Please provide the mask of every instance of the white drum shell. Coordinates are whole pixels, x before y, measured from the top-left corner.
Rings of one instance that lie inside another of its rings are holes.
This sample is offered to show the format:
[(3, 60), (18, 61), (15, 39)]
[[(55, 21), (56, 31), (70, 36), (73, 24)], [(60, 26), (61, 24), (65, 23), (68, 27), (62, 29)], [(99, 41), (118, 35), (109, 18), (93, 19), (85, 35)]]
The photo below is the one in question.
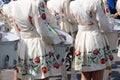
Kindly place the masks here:
[(14, 60), (18, 61), (17, 60), (17, 53), (16, 48), (17, 48), (16, 44), (18, 44), (14, 41), (10, 41), (12, 42), (0, 42), (0, 68), (2, 68), (2, 69), (6, 67), (5, 65), (4, 67), (5, 63), (5, 58), (7, 54), (9, 57), (8, 65), (9, 69), (11, 66), (12, 68), (14, 64)]

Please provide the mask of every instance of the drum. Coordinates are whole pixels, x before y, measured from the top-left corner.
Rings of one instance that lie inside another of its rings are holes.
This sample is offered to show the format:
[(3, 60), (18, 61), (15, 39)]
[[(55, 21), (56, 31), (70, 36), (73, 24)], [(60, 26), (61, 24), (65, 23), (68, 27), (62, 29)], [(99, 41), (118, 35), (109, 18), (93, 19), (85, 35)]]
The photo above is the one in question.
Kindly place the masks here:
[(0, 32), (1, 33), (2, 33), (2, 37), (1, 42), (8, 42), (15, 41), (20, 39), (19, 35), (12, 33), (13, 32)]
[(0, 31), (4, 31), (4, 29), (5, 23), (4, 22), (0, 22)]
[(106, 34), (106, 35), (108, 39), (108, 40), (111, 50), (116, 50), (118, 45), (118, 33), (120, 30), (120, 20), (116, 19), (114, 19), (114, 22), (112, 30), (109, 34)]
[(119, 32), (120, 30), (120, 20), (118, 19), (114, 19), (114, 22), (113, 31)]
[(8, 32), (1, 32), (2, 34), (2, 38), (0, 42), (0, 68), (3, 69), (10, 68), (8, 69), (13, 68), (17, 65), (17, 50), (16, 52), (17, 48), (17, 45), (19, 38), (20, 37), (15, 34)]
[(6, 25), (2, 22), (0, 22), (0, 27)]

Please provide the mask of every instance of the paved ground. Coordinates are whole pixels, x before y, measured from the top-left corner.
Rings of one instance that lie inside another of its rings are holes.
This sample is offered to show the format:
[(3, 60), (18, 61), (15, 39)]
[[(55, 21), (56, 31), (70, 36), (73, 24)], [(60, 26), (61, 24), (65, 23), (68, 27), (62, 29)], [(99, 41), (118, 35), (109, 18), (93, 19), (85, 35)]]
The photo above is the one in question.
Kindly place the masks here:
[[(113, 65), (112, 66), (112, 80), (120, 80), (120, 58), (118, 56), (117, 58), (117, 53), (114, 53), (115, 61)], [(62, 80), (61, 77), (62, 79), (61, 75), (57, 76), (54, 76), (49, 79), (51, 80)], [(71, 75), (71, 71), (69, 71), (67, 72), (68, 80), (72, 80), (70, 79)], [(77, 80), (80, 80), (80, 72), (76, 72), (77, 76)]]
[(112, 66), (112, 80), (120, 80), (120, 58), (116, 56), (118, 54), (116, 53), (114, 54), (115, 58), (115, 61), (113, 65)]

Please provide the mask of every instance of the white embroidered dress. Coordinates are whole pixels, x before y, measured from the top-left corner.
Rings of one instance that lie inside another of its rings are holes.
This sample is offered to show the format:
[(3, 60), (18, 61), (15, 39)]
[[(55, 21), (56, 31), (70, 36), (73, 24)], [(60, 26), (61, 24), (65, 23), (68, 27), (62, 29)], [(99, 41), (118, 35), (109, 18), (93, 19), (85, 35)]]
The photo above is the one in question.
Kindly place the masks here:
[(108, 32), (110, 31), (109, 26), (109, 24), (106, 16), (103, 11), (101, 7), (100, 1), (98, 0), (75, 0), (70, 3), (70, 12), (74, 19), (78, 25), (78, 32), (75, 41), (75, 70), (79, 70), (84, 72), (91, 71), (99, 70), (104, 69), (107, 67), (105, 66), (111, 65), (111, 61), (113, 60), (113, 55), (112, 55), (107, 42), (107, 38), (105, 37), (104, 32)]
[[(20, 73), (19, 77), (22, 77), (22, 75), (32, 75), (30, 76), (34, 79), (42, 79), (50, 76), (53, 71), (53, 70), (57, 70), (60, 66), (58, 62), (57, 61), (56, 54), (55, 56), (54, 51), (51, 44), (56, 44), (61, 42), (61, 39), (57, 36), (55, 35), (48, 29), (46, 19), (45, 7), (44, 0), (40, 0), (40, 1), (39, 5), (38, 2), (33, 0), (17, 0), (19, 1), (15, 1), (14, 5), (11, 8), (11, 14), (9, 15), (14, 21), (15, 26), (16, 24), (16, 28), (18, 32), (20, 35), (21, 39), (18, 46), (18, 66), (17, 70), (19, 75)], [(41, 9), (41, 13), (38, 9), (38, 4)]]

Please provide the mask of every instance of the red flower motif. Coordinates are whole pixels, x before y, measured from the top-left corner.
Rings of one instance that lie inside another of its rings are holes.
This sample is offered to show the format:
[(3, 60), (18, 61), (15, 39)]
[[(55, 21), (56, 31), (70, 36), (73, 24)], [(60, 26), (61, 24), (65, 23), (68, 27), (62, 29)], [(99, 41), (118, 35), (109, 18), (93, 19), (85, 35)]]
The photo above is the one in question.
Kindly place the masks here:
[(94, 55), (98, 55), (99, 52), (96, 48), (93, 52)]
[(47, 73), (48, 71), (47, 67), (42, 67), (42, 71), (43, 73)]
[(33, 26), (33, 24), (32, 17), (30, 16), (28, 16), (29, 20), (31, 25)]
[(109, 13), (109, 9), (107, 8), (105, 8), (104, 11), (104, 13)]
[(33, 62), (40, 63), (40, 58), (38, 57), (37, 57), (33, 60), (35, 61)]
[(42, 8), (45, 8), (44, 2), (42, 2)]
[(50, 52), (48, 54), (50, 58), (52, 56), (52, 52)]
[(108, 7), (107, 9), (106, 7), (105, 12), (108, 13), (109, 11)]
[(93, 16), (93, 14), (90, 10), (89, 16), (92, 18)]
[(101, 64), (105, 64), (105, 62), (106, 62), (104, 58), (103, 57), (100, 61)]
[(82, 52), (78, 51), (74, 54), (77, 56), (81, 55), (81, 53)]
[(57, 70), (60, 66), (56, 61), (53, 65), (53, 67), (57, 68)]
[(112, 74), (111, 71), (108, 75), (109, 76), (113, 75)]
[(112, 62), (114, 58), (113, 55), (109, 55), (109, 58)]
[(41, 17), (44, 21), (46, 19), (46, 15), (47, 14), (43, 13), (42, 12)]
[(19, 33), (21, 31), (17, 24), (15, 22), (16, 26), (16, 27)]

